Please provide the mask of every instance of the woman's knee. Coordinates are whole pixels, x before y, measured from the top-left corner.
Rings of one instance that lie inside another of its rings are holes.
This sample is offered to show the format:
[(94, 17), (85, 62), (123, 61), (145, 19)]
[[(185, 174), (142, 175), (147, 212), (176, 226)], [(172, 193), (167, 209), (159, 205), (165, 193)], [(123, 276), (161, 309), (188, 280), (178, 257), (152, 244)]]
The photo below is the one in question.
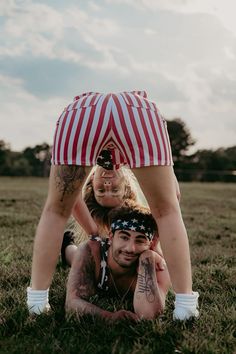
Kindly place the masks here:
[(166, 200), (155, 204), (150, 207), (151, 209), (152, 214), (155, 218), (159, 218), (172, 215), (180, 214), (180, 208), (177, 200), (175, 201)]

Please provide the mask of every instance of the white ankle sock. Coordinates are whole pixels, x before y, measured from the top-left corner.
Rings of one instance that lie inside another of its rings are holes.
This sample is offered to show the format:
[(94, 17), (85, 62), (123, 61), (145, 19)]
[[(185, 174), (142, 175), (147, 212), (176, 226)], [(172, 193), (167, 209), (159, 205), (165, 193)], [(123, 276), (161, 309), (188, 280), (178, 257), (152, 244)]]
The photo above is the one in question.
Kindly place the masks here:
[(39, 314), (43, 312), (48, 312), (50, 309), (50, 307), (48, 299), (48, 295), (49, 289), (43, 290), (32, 290), (29, 286), (27, 289), (27, 303), (28, 309), (30, 314)]
[(192, 294), (176, 294), (175, 303), (175, 307), (173, 315), (173, 319), (176, 320), (186, 320), (191, 318), (192, 317), (198, 318), (199, 316), (198, 305), (198, 301), (199, 293), (197, 292), (192, 292)]

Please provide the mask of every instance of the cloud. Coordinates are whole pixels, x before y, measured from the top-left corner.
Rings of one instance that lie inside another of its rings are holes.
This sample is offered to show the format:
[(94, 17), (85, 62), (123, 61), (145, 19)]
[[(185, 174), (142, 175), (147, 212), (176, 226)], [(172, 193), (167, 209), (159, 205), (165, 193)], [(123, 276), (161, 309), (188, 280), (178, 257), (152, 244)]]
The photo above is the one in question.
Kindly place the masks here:
[(60, 113), (59, 110), (64, 108), (67, 102), (63, 104), (63, 100), (57, 98), (41, 99), (31, 94), (24, 89), (22, 80), (12, 78), (12, 77), (0, 75), (1, 116), (1, 120), (3, 123), (1, 126), (1, 139), (7, 142), (10, 142), (13, 148), (17, 150), (21, 150), (27, 146), (34, 146), (38, 143), (46, 141), (52, 143), (53, 132), (56, 120)]
[(185, 93), (188, 94), (186, 102), (177, 101), (173, 102), (160, 102), (161, 109), (167, 119), (171, 119), (174, 117), (181, 117), (189, 128), (192, 135), (197, 141), (195, 148), (203, 148), (215, 149), (220, 146), (231, 146), (235, 145), (236, 137), (236, 131), (235, 110), (236, 112), (235, 93), (236, 84), (233, 80), (229, 86), (224, 83), (224, 75), (220, 76), (216, 80), (215, 76), (210, 73), (205, 71), (205, 76), (202, 71), (200, 76), (196, 66), (189, 67), (184, 74), (183, 83), (185, 86)]
[[(26, 143), (25, 136), (36, 143), (40, 143), (41, 137), (45, 136), (44, 140), (51, 141), (51, 136), (44, 133), (49, 131), (48, 123), (52, 118), (54, 123), (61, 106), (70, 102), (73, 96), (81, 92), (94, 90), (104, 92), (138, 89), (147, 89), (151, 98), (155, 100), (163, 113), (169, 119), (179, 116), (186, 121), (200, 145), (214, 142), (220, 144), (233, 144), (235, 111), (234, 99), (236, 74), (235, 65), (236, 49), (234, 33), (224, 23), (233, 4), (231, 0), (227, 0), (223, 10), (220, 0), (211, 1), (175, 0), (139, 0), (135, 1), (127, 0), (80, 1), (48, 0), (37, 1), (25, 0), (3, 0), (0, 4), (0, 11), (2, 15), (0, 41), (0, 65), (2, 76), (1, 84), (4, 103), (1, 115), (4, 120), (16, 112), (18, 118), (21, 122), (22, 144)], [(28, 130), (25, 113), (37, 127), (39, 135), (24, 134), (23, 123)], [(15, 137), (9, 141), (15, 143), (20, 147), (20, 138)], [(13, 133), (9, 124), (6, 120), (7, 127), (6, 136)], [(16, 98), (13, 104), (11, 92)], [(9, 81), (10, 89), (5, 82)], [(223, 126), (223, 122), (227, 122), (227, 126)], [(212, 138), (207, 142), (207, 136)]]
[(135, 0), (137, 1), (129, 0), (105, 0), (109, 4), (119, 4), (128, 5), (140, 11), (173, 11), (179, 13), (191, 14), (196, 13), (203, 14), (201, 13), (206, 13), (216, 17), (220, 20), (224, 27), (235, 35), (236, 35), (236, 28), (235, 15), (236, 7), (235, 0), (228, 0), (224, 1), (220, 0), (160, 0)]
[[(2, 38), (8, 38), (7, 42), (2, 40), (1, 51), (1, 55), (17, 56), (29, 55), (46, 57), (50, 59), (59, 58), (70, 61), (79, 62), (84, 55), (82, 51), (76, 50), (76, 46), (72, 49), (66, 45), (71, 34), (75, 44), (81, 41), (89, 47), (94, 49), (98, 48), (102, 52), (106, 46), (101, 47), (99, 44), (104, 38), (111, 37), (118, 31), (118, 27), (115, 22), (105, 18), (100, 19), (91, 16), (77, 6), (71, 6), (67, 8), (63, 12), (46, 5), (28, 1), (23, 3), (25, 6), (17, 6), (17, 2), (13, 5), (3, 9), (3, 14), (5, 13), (7, 17), (2, 29)], [(97, 42), (92, 40), (96, 34)]]

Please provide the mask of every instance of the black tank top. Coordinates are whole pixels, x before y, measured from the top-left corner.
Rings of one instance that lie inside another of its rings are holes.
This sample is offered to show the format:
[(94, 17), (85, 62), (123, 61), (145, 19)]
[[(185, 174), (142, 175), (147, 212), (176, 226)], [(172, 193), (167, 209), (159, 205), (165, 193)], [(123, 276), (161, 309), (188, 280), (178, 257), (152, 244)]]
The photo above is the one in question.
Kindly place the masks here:
[(101, 259), (100, 266), (99, 280), (97, 286), (99, 290), (106, 291), (106, 293), (109, 289), (108, 282), (108, 278), (109, 270), (107, 262), (108, 252), (108, 250), (110, 246), (109, 238), (103, 239), (98, 236), (92, 236), (91, 235), (90, 240), (98, 242), (100, 242), (100, 255)]

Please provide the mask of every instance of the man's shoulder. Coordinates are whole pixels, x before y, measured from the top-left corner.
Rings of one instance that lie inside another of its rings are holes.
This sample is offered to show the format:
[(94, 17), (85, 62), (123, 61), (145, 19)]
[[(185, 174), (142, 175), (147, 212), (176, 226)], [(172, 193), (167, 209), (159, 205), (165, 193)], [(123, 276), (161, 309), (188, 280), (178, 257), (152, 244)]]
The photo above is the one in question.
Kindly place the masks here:
[(80, 245), (78, 247), (77, 254), (81, 254), (86, 255), (90, 254), (91, 255), (95, 258), (97, 258), (100, 254), (100, 242), (95, 242), (97, 241), (91, 240), (90, 239), (80, 243)]
[(72, 264), (72, 272), (84, 271), (86, 268), (86, 271), (91, 270), (96, 279), (100, 278), (99, 277), (101, 258), (100, 242), (95, 242), (91, 240), (87, 240), (79, 245), (77, 252), (77, 253), (74, 258)]

